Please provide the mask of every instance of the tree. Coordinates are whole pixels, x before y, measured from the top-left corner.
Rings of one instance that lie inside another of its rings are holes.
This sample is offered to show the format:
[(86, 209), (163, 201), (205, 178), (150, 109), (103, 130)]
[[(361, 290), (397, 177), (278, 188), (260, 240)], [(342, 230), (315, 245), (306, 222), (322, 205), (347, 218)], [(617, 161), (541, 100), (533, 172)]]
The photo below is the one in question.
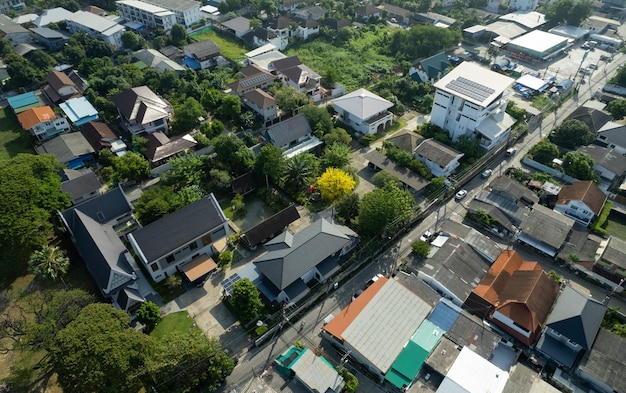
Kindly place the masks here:
[(319, 164), (316, 157), (309, 153), (301, 153), (286, 161), (285, 172), (283, 177), (283, 181), (287, 187), (296, 192), (303, 191), (305, 187), (307, 187), (316, 176), (318, 170)]
[(204, 163), (202, 159), (195, 154), (190, 152), (182, 156), (175, 157), (168, 160), (168, 163), (171, 164), (171, 168), (162, 176), (162, 183), (173, 188), (174, 192), (186, 186), (193, 185), (200, 185), (205, 177), (204, 170)]
[(345, 129), (341, 128), (333, 128), (331, 132), (324, 135), (322, 139), (327, 145), (331, 145), (335, 143), (341, 143), (347, 145), (349, 145), (352, 140), (351, 136)]
[(144, 226), (178, 209), (179, 207), (179, 200), (176, 195), (170, 187), (158, 186), (144, 191), (140, 197), (135, 203), (135, 211), (137, 218)]
[(360, 199), (358, 193), (352, 192), (354, 193), (349, 194), (340, 199), (335, 205), (335, 209), (337, 217), (339, 220), (347, 224), (351, 223), (354, 219), (358, 216), (359, 210)]
[(182, 46), (188, 43), (188, 36), (186, 31), (184, 27), (176, 23), (172, 28), (170, 32), (170, 41), (171, 45), (178, 46)]
[(175, 106), (174, 116), (174, 120), (172, 124), (172, 130), (174, 134), (184, 134), (189, 132), (198, 124), (199, 118), (206, 114), (201, 104), (193, 97), (188, 97), (181, 105)]
[(228, 172), (226, 171), (214, 168), (209, 171), (210, 182), (211, 186), (224, 190), (230, 187), (232, 180), (232, 178)]
[(559, 151), (557, 146), (549, 141), (545, 139), (540, 141), (530, 149), (530, 153), (534, 160), (543, 164), (548, 165), (552, 163), (553, 159), (559, 157)]
[(188, 205), (197, 201), (201, 199), (207, 195), (207, 192), (203, 188), (198, 185), (189, 185), (191, 186), (186, 186), (180, 189), (177, 194), (178, 203), (181, 207)]
[(350, 372), (345, 367), (337, 366), (337, 370), (340, 376), (344, 379), (345, 385), (344, 389), (346, 393), (355, 393), (358, 386), (358, 380), (355, 375)]
[(421, 240), (416, 240), (418, 241), (414, 241), (411, 245), (412, 250), (415, 255), (420, 258), (424, 258), (429, 255), (430, 250), (430, 246), (428, 242)]
[(221, 103), (217, 111), (217, 115), (219, 115), (223, 120), (232, 122), (237, 120), (241, 113), (241, 101), (239, 97), (235, 95), (227, 95), (222, 98)]
[(308, 103), (308, 97), (303, 93), (290, 86), (285, 86), (280, 83), (276, 83), (270, 87), (270, 92), (273, 94), (277, 101), (278, 107), (283, 111), (289, 113), (293, 112), (296, 109), (305, 105)]
[(567, 153), (562, 157), (563, 163), (563, 169), (566, 174), (580, 180), (597, 180), (597, 176), (593, 168), (595, 163), (589, 154), (580, 152), (571, 151)]
[(607, 109), (616, 120), (621, 120), (625, 115), (626, 117), (626, 99), (618, 99), (612, 101), (608, 103), (607, 108)]
[(249, 26), (250, 30), (254, 30), (255, 29), (261, 25), (261, 20), (257, 19), (259, 18), (251, 18), (249, 22)]
[(415, 201), (410, 192), (401, 189), (393, 185), (389, 184), (382, 188), (378, 188), (364, 195), (361, 201), (360, 206), (358, 220), (361, 233), (366, 236), (373, 236), (378, 234), (391, 233), (400, 228), (403, 223), (411, 217), (415, 208)]
[(283, 150), (271, 144), (266, 144), (261, 149), (256, 158), (255, 167), (255, 171), (266, 176), (266, 185), (269, 189), (269, 179), (270, 177), (275, 184), (279, 181), (285, 169), (285, 159), (283, 155)]
[(317, 185), (321, 193), (322, 198), (330, 203), (334, 203), (351, 192), (355, 188), (356, 184), (355, 180), (347, 173), (340, 169), (329, 167), (320, 177), (317, 181)]
[(216, 160), (233, 175), (240, 175), (245, 173), (253, 168), (255, 159), (254, 154), (241, 140), (234, 135), (221, 135), (215, 138), (214, 146), (214, 150), (216, 154)]
[(200, 101), (202, 105), (207, 111), (211, 111), (217, 109), (221, 105), (222, 99), (226, 96), (223, 92), (217, 89), (213, 88), (209, 88), (204, 91), (201, 96)]
[(371, 183), (375, 185), (376, 187), (381, 188), (385, 187), (386, 184), (390, 182), (398, 187), (401, 184), (397, 176), (391, 173), (384, 171), (379, 171), (373, 175), (371, 179)]
[(227, 268), (231, 264), (233, 259), (233, 255), (232, 252), (227, 250), (228, 251), (224, 251), (219, 254), (218, 261), (217, 265), (223, 270)]
[(147, 177), (150, 173), (150, 164), (147, 160), (137, 153), (133, 152), (128, 152), (120, 157), (114, 157), (112, 162), (115, 174), (115, 179), (122, 182), (132, 180), (138, 180)]
[(248, 279), (245, 278), (238, 281), (234, 284), (230, 297), (230, 302), (237, 314), (237, 318), (244, 324), (255, 319), (260, 315), (264, 308), (263, 304), (260, 298), (259, 292), (256, 286)]
[(557, 0), (547, 7), (546, 12), (546, 19), (549, 19), (552, 25), (556, 25), (562, 23), (574, 26), (579, 26), (583, 20), (587, 18), (591, 14), (592, 6), (591, 2), (587, 0)]
[(323, 168), (328, 168), (332, 167), (341, 169), (346, 167), (350, 164), (351, 158), (350, 154), (351, 152), (350, 148), (346, 145), (341, 143), (334, 143), (334, 144), (327, 146), (321, 159), (321, 163)]
[(569, 149), (574, 149), (580, 146), (584, 146), (589, 144), (595, 140), (595, 136), (589, 129), (586, 124), (578, 120), (567, 120), (559, 126), (555, 128), (550, 138), (552, 142), (562, 147)]
[(324, 108), (313, 106), (305, 106), (301, 108), (299, 113), (304, 114), (306, 117), (312, 130), (313, 130), (316, 136), (321, 137), (331, 132), (333, 128), (333, 121), (331, 116), (329, 112)]
[(124, 48), (131, 50), (136, 50), (138, 47), (140, 41), (140, 37), (138, 35), (131, 31), (126, 31), (122, 34), (121, 38), (122, 44)]
[(143, 369), (151, 338), (133, 329), (129, 329), (130, 317), (124, 311), (116, 310), (109, 304), (96, 303), (88, 305), (80, 311), (77, 317), (56, 335), (52, 349), (50, 361), (53, 371), (57, 373), (58, 381), (64, 392), (137, 392), (143, 385), (138, 377)]
[(213, 138), (218, 136), (224, 131), (224, 127), (223, 123), (218, 120), (214, 119), (213, 121), (209, 122), (205, 122), (200, 125), (199, 130), (200, 132), (209, 138)]
[(0, 164), (0, 213), (0, 265), (3, 269), (14, 268), (21, 270), (26, 268), (26, 264), (32, 252), (46, 244), (49, 237), (53, 234), (52, 216), (70, 206), (70, 196), (61, 191), (61, 183), (58, 174), (62, 168), (54, 156), (47, 155), (19, 154)]
[(140, 307), (137, 311), (136, 315), (137, 317), (137, 321), (143, 325), (143, 332), (147, 334), (153, 331), (156, 326), (161, 320), (160, 308), (154, 303), (150, 301), (145, 301)]
[(30, 258), (28, 263), (29, 271), (40, 278), (55, 280), (59, 277), (65, 286), (62, 276), (67, 273), (70, 265), (70, 261), (64, 251), (55, 246), (44, 245), (41, 250), (34, 251)]
[(322, 72), (322, 76), (321, 83), (324, 88), (331, 89), (333, 88), (335, 83), (339, 81), (339, 74), (336, 69), (335, 67), (329, 67), (324, 71)]
[[(141, 154), (143, 154), (147, 151), (148, 145), (148, 139), (145, 137), (141, 136), (137, 134), (133, 134), (131, 138), (131, 142), (132, 146), (135, 150)], [(110, 148), (106, 150), (110, 151)]]

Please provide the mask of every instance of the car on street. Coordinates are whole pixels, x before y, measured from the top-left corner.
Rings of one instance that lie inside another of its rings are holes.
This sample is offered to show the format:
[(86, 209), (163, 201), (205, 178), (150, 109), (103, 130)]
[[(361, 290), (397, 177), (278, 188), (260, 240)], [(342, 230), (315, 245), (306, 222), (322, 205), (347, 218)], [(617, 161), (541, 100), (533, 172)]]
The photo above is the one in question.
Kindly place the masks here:
[(423, 235), (421, 235), (419, 240), (427, 242), (429, 242), (431, 237), (432, 237), (432, 233), (429, 231), (425, 231)]
[(600, 61), (609, 62), (612, 60), (610, 56), (605, 55), (601, 55), (599, 59)]
[(486, 169), (486, 170), (482, 172), (481, 177), (487, 179), (485, 178), (489, 178), (492, 174), (493, 173), (492, 169)]
[(598, 67), (595, 63), (591, 63), (590, 65), (589, 63), (589, 68), (592, 70), (597, 70), (598, 68)]
[(506, 150), (506, 154), (507, 156), (511, 156), (515, 154), (517, 150), (516, 148), (510, 148)]
[(461, 200), (467, 195), (468, 191), (464, 189), (463, 189), (459, 191), (458, 191), (455, 196), (455, 200), (459, 201)]
[(367, 288), (377, 281), (379, 278), (383, 278), (384, 276), (381, 274), (377, 274), (374, 276), (366, 282), (365, 287), (366, 288)]
[(589, 69), (585, 68), (581, 68), (579, 72), (581, 73), (579, 74), (585, 75), (589, 75), (593, 72)]

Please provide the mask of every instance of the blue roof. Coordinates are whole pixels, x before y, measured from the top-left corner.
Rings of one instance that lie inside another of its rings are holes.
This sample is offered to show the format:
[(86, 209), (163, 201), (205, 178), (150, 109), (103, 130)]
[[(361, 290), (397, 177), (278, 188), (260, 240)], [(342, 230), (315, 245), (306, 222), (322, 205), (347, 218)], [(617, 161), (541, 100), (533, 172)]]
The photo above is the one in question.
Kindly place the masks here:
[(441, 329), (445, 331), (449, 331), (452, 327), (456, 321), (459, 316), (460, 312), (458, 308), (449, 302), (445, 300), (440, 301), (431, 313), (427, 320), (431, 322), (437, 326)]
[(60, 107), (69, 119), (74, 125), (79, 126), (91, 121), (98, 119), (98, 112), (89, 102), (85, 97), (79, 97), (68, 100), (60, 105)]
[(38, 98), (34, 92), (29, 92), (21, 94), (8, 98), (7, 100), (9, 104), (14, 110), (27, 106), (35, 104), (39, 102)]
[(195, 59), (191, 57), (187, 57), (183, 60), (182, 65), (194, 70), (200, 69), (201, 68), (201, 64)]

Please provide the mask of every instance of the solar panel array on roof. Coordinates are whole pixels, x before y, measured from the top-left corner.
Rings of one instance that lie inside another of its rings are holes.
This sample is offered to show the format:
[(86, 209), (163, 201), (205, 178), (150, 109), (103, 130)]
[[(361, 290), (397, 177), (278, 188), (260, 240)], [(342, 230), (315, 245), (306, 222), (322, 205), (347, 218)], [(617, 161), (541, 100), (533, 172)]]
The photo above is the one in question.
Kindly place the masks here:
[(254, 85), (255, 85), (268, 79), (270, 77), (266, 74), (260, 74), (258, 75), (253, 77), (249, 79), (242, 81), (241, 84), (242, 87), (248, 87)]
[(230, 295), (233, 288), (234, 284), (240, 280), (241, 280), (241, 277), (236, 273), (234, 273), (234, 274), (227, 278), (221, 282), (221, 286), (223, 287), (226, 292), (226, 293)]
[(449, 82), (446, 87), (454, 91), (472, 98), (482, 102), (495, 92), (495, 90), (476, 82), (467, 79), (462, 77), (458, 77), (458, 78)]

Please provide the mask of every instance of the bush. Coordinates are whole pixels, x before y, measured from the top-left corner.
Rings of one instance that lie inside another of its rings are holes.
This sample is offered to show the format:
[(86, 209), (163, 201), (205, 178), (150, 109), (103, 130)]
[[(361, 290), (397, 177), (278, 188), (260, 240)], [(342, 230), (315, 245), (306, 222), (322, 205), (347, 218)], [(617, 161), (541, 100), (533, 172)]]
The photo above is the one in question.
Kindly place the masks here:
[(344, 391), (347, 393), (354, 393), (358, 387), (358, 379), (344, 367), (339, 366), (338, 365), (337, 370), (340, 376), (344, 379), (345, 383)]
[(261, 325), (263, 326), (258, 326), (255, 330), (255, 332), (256, 336), (260, 337), (261, 336), (268, 331), (268, 327), (265, 325)]
[(280, 197), (280, 195), (274, 190), (266, 187), (258, 188), (257, 194), (271, 209), (277, 212), (282, 210), (288, 206), (288, 203)]
[(417, 256), (421, 258), (428, 256), (430, 250), (430, 246), (428, 242), (421, 240), (416, 240), (418, 241), (414, 241), (411, 245), (413, 253)]
[(607, 232), (604, 228), (606, 222), (611, 211), (612, 205), (611, 201), (607, 201), (604, 206), (602, 210), (596, 219), (592, 222), (591, 226), (591, 230), (599, 235), (603, 236), (607, 234)]
[(373, 142), (376, 140), (376, 136), (372, 134), (368, 134), (364, 136), (359, 140), (359, 143), (364, 146), (368, 146)]

